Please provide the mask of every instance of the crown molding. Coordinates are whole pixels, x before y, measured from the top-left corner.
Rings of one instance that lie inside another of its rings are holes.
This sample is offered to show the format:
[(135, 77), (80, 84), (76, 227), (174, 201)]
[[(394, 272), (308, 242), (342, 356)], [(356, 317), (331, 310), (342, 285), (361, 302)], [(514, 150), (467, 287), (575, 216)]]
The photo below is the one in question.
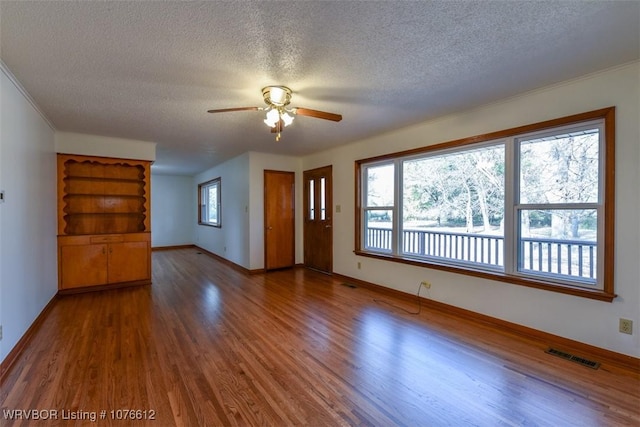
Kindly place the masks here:
[(5, 61), (0, 60), (0, 69), (16, 88), (23, 96), (51, 129), (55, 132), (57, 130), (53, 124), (43, 112), (35, 101), (8, 67), (4, 62)]

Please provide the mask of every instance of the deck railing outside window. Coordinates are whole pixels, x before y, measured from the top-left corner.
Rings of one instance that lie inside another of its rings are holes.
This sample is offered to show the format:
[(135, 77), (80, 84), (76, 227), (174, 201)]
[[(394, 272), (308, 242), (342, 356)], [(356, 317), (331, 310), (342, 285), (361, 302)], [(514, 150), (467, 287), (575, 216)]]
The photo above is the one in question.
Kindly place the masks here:
[[(404, 229), (402, 235), (402, 254), (409, 257), (446, 259), (484, 265), (490, 268), (504, 267), (503, 236), (416, 229)], [(518, 270), (525, 273), (529, 271), (539, 273), (547, 273), (551, 276), (558, 275), (596, 284), (596, 241), (554, 239), (534, 237), (520, 238), (520, 258), (518, 264)], [(392, 253), (392, 229), (383, 227), (367, 227), (365, 247), (370, 250)]]

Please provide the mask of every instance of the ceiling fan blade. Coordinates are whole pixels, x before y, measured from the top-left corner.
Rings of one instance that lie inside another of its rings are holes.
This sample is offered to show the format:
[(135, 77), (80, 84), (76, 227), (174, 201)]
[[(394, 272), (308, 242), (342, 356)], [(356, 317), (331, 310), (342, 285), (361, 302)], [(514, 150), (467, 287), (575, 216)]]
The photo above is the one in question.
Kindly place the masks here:
[(235, 111), (249, 111), (258, 110), (261, 108), (257, 107), (239, 107), (237, 108), (216, 109), (209, 110), (206, 112), (211, 113), (234, 112)]
[(311, 117), (334, 121), (338, 122), (342, 120), (342, 115), (338, 114), (320, 111), (311, 109), (297, 107), (293, 109), (294, 114)]

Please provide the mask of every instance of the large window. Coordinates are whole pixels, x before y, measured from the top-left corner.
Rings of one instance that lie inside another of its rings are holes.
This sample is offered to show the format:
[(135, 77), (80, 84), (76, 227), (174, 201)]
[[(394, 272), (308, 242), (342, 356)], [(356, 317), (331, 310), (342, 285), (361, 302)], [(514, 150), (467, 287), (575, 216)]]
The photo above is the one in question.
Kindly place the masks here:
[(218, 178), (198, 185), (199, 203), (199, 213), (198, 222), (202, 225), (208, 225), (217, 227), (221, 227), (221, 178)]
[(356, 254), (427, 266), (610, 301), (613, 297), (613, 183), (614, 107), (551, 121), (377, 158), (358, 161), (358, 204)]

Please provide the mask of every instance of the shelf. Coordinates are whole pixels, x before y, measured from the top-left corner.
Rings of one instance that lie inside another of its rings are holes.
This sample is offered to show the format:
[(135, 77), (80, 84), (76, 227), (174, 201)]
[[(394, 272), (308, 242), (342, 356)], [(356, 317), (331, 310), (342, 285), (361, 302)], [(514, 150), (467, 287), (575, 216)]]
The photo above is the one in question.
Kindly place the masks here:
[(74, 212), (70, 213), (65, 213), (65, 218), (75, 216), (83, 216), (87, 215), (102, 216), (110, 215), (117, 216), (133, 216), (144, 217), (145, 215), (144, 213), (130, 212)]
[(63, 217), (65, 224), (64, 233), (68, 235), (99, 234), (129, 233), (141, 232), (146, 231), (145, 224), (146, 215), (141, 213), (90, 213), (79, 213), (67, 214)]
[(141, 181), (121, 180), (96, 180), (75, 179), (64, 181), (63, 187), (65, 194), (92, 194), (98, 196), (138, 196), (142, 197), (145, 196), (145, 183)]
[(149, 196), (150, 162), (144, 161), (58, 154), (58, 230), (60, 235), (79, 235), (146, 232), (150, 230), (150, 201)]
[(147, 199), (141, 196), (125, 195), (93, 195), (84, 193), (80, 195), (71, 194), (63, 197), (64, 206), (62, 212), (66, 214), (99, 213), (109, 214), (124, 213), (140, 214), (147, 211), (145, 204)]
[(74, 176), (66, 176), (62, 181), (73, 181), (77, 180), (81, 181), (100, 182), (124, 182), (139, 183), (144, 184), (144, 180), (142, 179), (117, 178), (101, 177)]
[(145, 200), (146, 199), (144, 195), (123, 194), (111, 195), (113, 194), (106, 195), (108, 194), (103, 194), (81, 193), (69, 193), (62, 197), (64, 198), (62, 199), (73, 198), (128, 198)]
[(64, 163), (65, 176), (80, 179), (110, 179), (135, 180), (144, 181), (147, 170), (145, 165), (141, 165), (138, 161), (97, 158), (78, 157), (74, 158), (67, 157)]

